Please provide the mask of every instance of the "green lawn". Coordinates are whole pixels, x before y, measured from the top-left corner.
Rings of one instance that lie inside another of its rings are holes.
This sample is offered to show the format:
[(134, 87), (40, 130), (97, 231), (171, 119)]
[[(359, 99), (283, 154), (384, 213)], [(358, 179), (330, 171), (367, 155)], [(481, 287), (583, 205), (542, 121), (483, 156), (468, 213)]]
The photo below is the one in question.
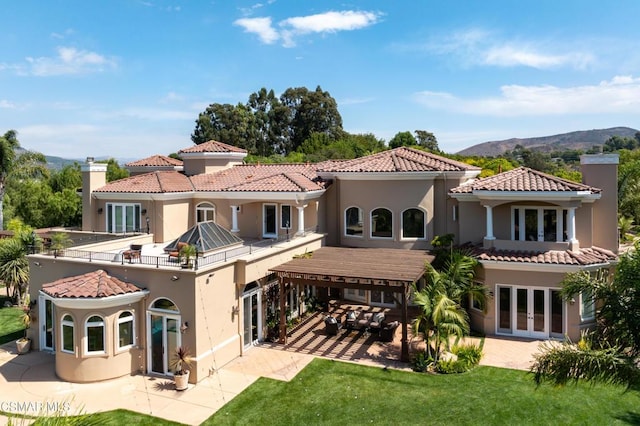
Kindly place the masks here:
[(4, 308), (4, 302), (10, 299), (4, 297), (0, 297), (0, 345), (10, 341), (16, 340), (24, 335), (24, 326), (21, 319), (22, 314), (22, 310), (18, 308), (12, 307)]
[(280, 425), (323, 424), (457, 424), (599, 424), (638, 424), (640, 420), (640, 392), (612, 386), (573, 385), (563, 388), (544, 386), (536, 388), (530, 375), (522, 371), (479, 366), (470, 372), (457, 375), (431, 375), (380, 369), (316, 358), (289, 383), (262, 378), (210, 417), (205, 424), (276, 424)]

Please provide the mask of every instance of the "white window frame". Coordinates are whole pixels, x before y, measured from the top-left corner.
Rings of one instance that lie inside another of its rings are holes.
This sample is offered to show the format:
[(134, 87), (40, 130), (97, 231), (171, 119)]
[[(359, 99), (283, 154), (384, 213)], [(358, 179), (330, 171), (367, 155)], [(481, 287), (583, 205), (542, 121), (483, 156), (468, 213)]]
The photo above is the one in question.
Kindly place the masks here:
[[(422, 209), (418, 207), (409, 207), (401, 212), (400, 218), (401, 222), (400, 233), (401, 231), (401, 239), (407, 241), (413, 241), (426, 240), (427, 236), (426, 225), (427, 224), (426, 217), (426, 212)], [(423, 237), (404, 237), (404, 213), (410, 210), (416, 210), (421, 212), (423, 216), (423, 227), (422, 231)]]
[[(291, 229), (292, 227), (292, 220), (293, 222), (292, 213), (292, 206), (288, 204), (281, 204), (280, 207), (280, 228), (283, 229)], [(288, 224), (284, 222), (285, 216), (284, 212), (285, 208), (288, 208), (289, 212), (288, 214), (289, 218)]]
[[(344, 236), (348, 237), (359, 238), (363, 238), (364, 232), (364, 210), (357, 206), (350, 206), (345, 208), (343, 217), (344, 219)], [(362, 232), (359, 234), (350, 234), (347, 232), (348, 228), (347, 213), (351, 209), (358, 209), (358, 215), (359, 223), (362, 227)]]
[[(106, 329), (104, 317), (100, 315), (96, 314), (92, 314), (85, 320), (84, 331), (84, 351), (85, 355), (106, 355)], [(102, 338), (102, 345), (103, 349), (96, 351), (90, 351), (88, 346), (89, 344), (89, 328), (96, 328), (101, 326), (103, 331)], [(94, 317), (99, 317), (102, 321), (88, 321)]]
[[(478, 312), (483, 312), (483, 311), (480, 304), (476, 299), (473, 294), (469, 294), (469, 305), (472, 310)], [(477, 307), (476, 305), (477, 303)]]
[[(142, 209), (140, 203), (115, 203), (111, 202), (106, 204), (106, 214), (105, 223), (107, 232), (119, 234), (121, 233), (126, 234), (140, 231), (142, 220)], [(115, 212), (118, 207), (122, 207), (122, 223), (123, 229), (116, 229), (116, 217)], [(134, 222), (132, 225), (131, 229), (128, 229), (127, 218), (127, 208), (132, 207), (134, 211), (133, 218)]]
[[(68, 313), (62, 315), (60, 332), (61, 340), (61, 352), (66, 353), (75, 354), (75, 321), (72, 315)], [(72, 332), (71, 337), (72, 350), (65, 349), (64, 327), (70, 327)], [(66, 320), (67, 316), (72, 320), (70, 321)]]
[[(125, 350), (134, 346), (136, 341), (135, 324), (135, 312), (128, 310), (119, 313), (116, 323), (116, 346), (118, 350)], [(120, 345), (120, 325), (125, 323), (131, 323), (131, 343), (123, 346)], [(130, 315), (123, 318), (122, 315), (128, 312)]]
[[(534, 241), (544, 241), (544, 210), (556, 210), (556, 237), (555, 241), (545, 241), (548, 242), (565, 242), (564, 237), (565, 230), (563, 224), (564, 218), (566, 213), (568, 219), (568, 209), (556, 206), (526, 205), (512, 205), (510, 215), (510, 230), (511, 240), (516, 241), (526, 241), (525, 218), (525, 210), (536, 210), (537, 218), (537, 237)], [(515, 235), (515, 209), (519, 209), (518, 214), (519, 212), (519, 235)]]
[[(279, 221), (278, 212), (278, 205), (274, 203), (262, 203), (262, 234), (263, 238), (278, 238), (278, 225)], [(267, 233), (266, 212), (266, 208), (271, 205), (274, 209), (275, 219), (274, 233)]]
[(579, 294), (580, 310), (580, 317), (583, 322), (589, 321), (593, 321), (595, 318), (596, 310), (595, 301), (593, 297), (583, 292)]
[[(382, 207), (377, 207), (372, 209), (369, 216), (369, 223), (370, 227), (369, 231), (370, 231), (369, 235), (371, 239), (390, 240), (394, 240), (394, 215), (393, 210), (386, 207), (380, 206)], [(387, 210), (391, 215), (391, 236), (387, 237), (375, 236), (373, 235), (374, 231), (373, 221), (374, 211), (382, 209)]]
[[(211, 212), (213, 217), (211, 221), (215, 222), (216, 220), (216, 208), (214, 204), (209, 202), (200, 202), (196, 207), (196, 213), (195, 222), (198, 223), (204, 222), (208, 221), (207, 218), (209, 212)], [(204, 221), (199, 221), (198, 218), (198, 213), (203, 212), (205, 219)]]

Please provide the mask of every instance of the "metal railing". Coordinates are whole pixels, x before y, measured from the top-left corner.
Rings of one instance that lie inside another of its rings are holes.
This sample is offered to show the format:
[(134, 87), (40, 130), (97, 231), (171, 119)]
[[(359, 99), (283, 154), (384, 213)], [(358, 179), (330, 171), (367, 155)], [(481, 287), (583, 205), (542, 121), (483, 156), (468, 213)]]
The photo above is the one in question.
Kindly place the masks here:
[(242, 256), (249, 255), (273, 247), (277, 244), (297, 239), (316, 232), (317, 227), (305, 229), (304, 234), (281, 234), (277, 238), (260, 240), (204, 256), (200, 255), (196, 256), (189, 265), (182, 264), (180, 259), (165, 254), (161, 255), (144, 255), (140, 254), (132, 255), (129, 249), (123, 249), (118, 252), (103, 252), (70, 248), (59, 250), (45, 250), (46, 253), (57, 257), (86, 260), (90, 262), (95, 261), (111, 262), (124, 264), (153, 266), (157, 268), (164, 267), (182, 269), (196, 270), (201, 267), (232, 260)]

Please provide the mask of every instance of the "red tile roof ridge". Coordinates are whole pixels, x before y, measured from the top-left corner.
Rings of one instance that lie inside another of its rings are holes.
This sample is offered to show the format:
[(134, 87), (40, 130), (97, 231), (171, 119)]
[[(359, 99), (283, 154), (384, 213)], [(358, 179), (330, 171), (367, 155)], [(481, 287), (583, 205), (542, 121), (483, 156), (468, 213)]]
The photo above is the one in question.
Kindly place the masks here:
[(247, 153), (247, 150), (228, 144), (213, 140), (211, 140), (200, 144), (196, 144), (187, 148), (182, 149), (177, 152), (179, 153), (203, 153), (207, 152), (228, 153)]
[(80, 275), (62, 278), (43, 285), (42, 291), (53, 297), (60, 298), (101, 298), (139, 292), (143, 290), (131, 283), (125, 282), (117, 278), (111, 276), (104, 270), (99, 269)]
[(590, 265), (610, 262), (617, 259), (617, 255), (612, 251), (594, 246), (592, 247), (583, 247), (576, 251), (568, 250), (549, 250), (545, 251), (525, 250), (508, 250), (492, 248), (488, 249), (484, 249), (480, 247), (475, 247), (471, 249), (471, 253), (478, 259), (482, 261), (497, 261), (517, 263), (561, 264), (568, 265)]
[(183, 161), (170, 157), (162, 155), (157, 154), (146, 158), (131, 162), (125, 164), (126, 167), (136, 167), (171, 166), (183, 166)]

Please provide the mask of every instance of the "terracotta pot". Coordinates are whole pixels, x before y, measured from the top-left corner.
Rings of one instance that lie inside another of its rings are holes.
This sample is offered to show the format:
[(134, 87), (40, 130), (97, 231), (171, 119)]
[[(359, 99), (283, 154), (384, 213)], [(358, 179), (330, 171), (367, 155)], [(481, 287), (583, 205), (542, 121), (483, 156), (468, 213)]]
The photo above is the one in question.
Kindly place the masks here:
[(186, 390), (188, 388), (189, 374), (189, 369), (188, 371), (187, 369), (186, 374), (175, 374), (174, 376), (175, 388), (180, 391), (182, 390)]

